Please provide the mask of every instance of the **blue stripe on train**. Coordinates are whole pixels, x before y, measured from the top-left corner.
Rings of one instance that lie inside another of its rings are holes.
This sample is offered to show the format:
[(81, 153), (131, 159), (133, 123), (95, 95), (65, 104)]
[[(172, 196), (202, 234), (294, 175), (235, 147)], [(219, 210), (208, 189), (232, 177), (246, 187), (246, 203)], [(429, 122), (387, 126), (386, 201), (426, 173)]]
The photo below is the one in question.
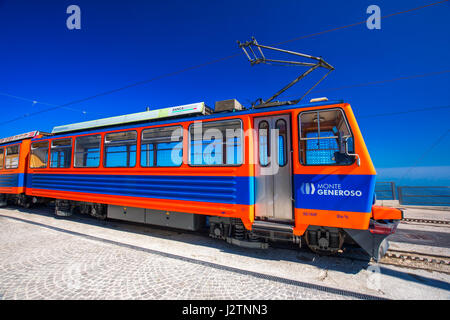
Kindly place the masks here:
[(0, 174), (0, 187), (10, 187), (8, 188), (15, 187), (23, 187), (25, 183), (24, 182), (24, 177), (25, 177), (23, 173), (18, 173), (14, 174)]
[(205, 202), (218, 203), (239, 204), (250, 205), (254, 204), (254, 177), (201, 176), (161, 176), (139, 175), (106, 175), (64, 174), (27, 174), (27, 188), (31, 188), (63, 191), (128, 196)]
[(323, 210), (345, 211), (352, 212), (370, 212), (374, 197), (375, 179), (376, 175), (319, 175), (298, 174), (294, 175), (295, 199), (295, 207), (299, 208)]

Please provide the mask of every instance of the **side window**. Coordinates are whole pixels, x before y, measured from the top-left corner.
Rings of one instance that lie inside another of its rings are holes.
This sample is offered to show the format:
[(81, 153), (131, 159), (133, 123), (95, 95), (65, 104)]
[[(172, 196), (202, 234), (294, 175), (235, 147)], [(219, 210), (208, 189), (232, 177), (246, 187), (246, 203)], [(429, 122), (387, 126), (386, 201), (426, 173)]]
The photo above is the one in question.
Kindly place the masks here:
[(4, 149), (2, 148), (0, 148), (0, 170), (3, 169), (4, 157)]
[(70, 168), (71, 164), (72, 152), (72, 139), (59, 139), (57, 140), (53, 140), (51, 144), (51, 153), (50, 168)]
[(353, 144), (353, 138), (342, 110), (338, 109), (321, 111), (305, 112), (300, 114), (300, 149), (300, 159), (302, 164), (307, 165), (351, 165), (354, 161), (354, 156), (347, 156), (345, 153), (345, 144), (347, 144), (348, 152), (352, 153), (354, 149)]
[(182, 162), (183, 140), (183, 128), (180, 126), (172, 126), (170, 127), (164, 127), (147, 129), (142, 131), (141, 148), (141, 167), (174, 167), (181, 166)]
[(189, 164), (194, 165), (241, 165), (243, 162), (243, 154), (242, 141), (243, 139), (242, 124), (240, 120), (227, 120), (223, 121), (202, 123), (204, 122), (197, 122), (189, 126), (190, 141), (189, 146), (190, 153), (189, 160)]
[(6, 152), (5, 159), (5, 169), (14, 169), (18, 168), (19, 164), (19, 149), (20, 149), (19, 145), (16, 145), (8, 147), (5, 148)]
[(31, 144), (30, 166), (30, 168), (46, 168), (47, 166), (48, 159), (49, 143), (48, 141), (45, 141), (41, 142), (36, 142)]
[(258, 128), (259, 146), (259, 161), (261, 166), (265, 167), (269, 165), (270, 150), (269, 125), (267, 121), (261, 121), (259, 124)]
[(76, 138), (75, 144), (74, 167), (80, 168), (89, 167), (98, 167), (100, 164), (100, 153), (101, 135), (90, 135)]
[(281, 119), (280, 119), (276, 121), (275, 128), (278, 129), (278, 163), (280, 167), (282, 167), (286, 165), (287, 159), (287, 125), (285, 120)]
[(104, 167), (134, 167), (136, 164), (137, 133), (136, 131), (125, 131), (127, 132), (111, 133), (105, 135), (104, 162)]

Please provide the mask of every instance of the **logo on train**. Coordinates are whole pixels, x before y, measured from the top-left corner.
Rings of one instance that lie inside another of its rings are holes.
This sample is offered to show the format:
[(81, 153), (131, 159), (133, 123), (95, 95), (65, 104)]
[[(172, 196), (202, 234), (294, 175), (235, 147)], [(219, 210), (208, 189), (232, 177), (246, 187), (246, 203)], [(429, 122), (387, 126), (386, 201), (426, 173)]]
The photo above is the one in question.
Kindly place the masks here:
[(300, 189), (302, 194), (311, 195), (317, 194), (318, 195), (336, 196), (355, 197), (362, 197), (362, 190), (351, 190), (342, 188), (342, 184), (320, 184), (306, 183), (302, 183)]
[(301, 192), (304, 194), (311, 194), (311, 195), (315, 193), (315, 188), (313, 183), (303, 183), (301, 187)]

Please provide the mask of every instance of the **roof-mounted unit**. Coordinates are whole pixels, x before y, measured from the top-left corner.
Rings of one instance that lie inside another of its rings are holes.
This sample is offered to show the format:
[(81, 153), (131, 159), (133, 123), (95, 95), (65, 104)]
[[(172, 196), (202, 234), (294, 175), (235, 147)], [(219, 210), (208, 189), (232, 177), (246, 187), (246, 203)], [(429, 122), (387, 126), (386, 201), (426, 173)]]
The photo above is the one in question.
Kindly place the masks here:
[(241, 104), (235, 99), (228, 99), (230, 100), (225, 100), (216, 102), (215, 105), (215, 112), (220, 112), (229, 111), (242, 110), (243, 108)]
[(321, 98), (316, 98), (310, 99), (310, 103), (318, 102), (327, 101), (328, 101), (328, 98), (326, 97), (319, 97)]
[(78, 123), (54, 127), (52, 131), (53, 134), (58, 133), (83, 130), (102, 127), (120, 125), (136, 122), (148, 121), (180, 116), (197, 115), (201, 114), (203, 115), (210, 114), (211, 110), (206, 106), (204, 102), (197, 103), (166, 108), (153, 110), (125, 115)]

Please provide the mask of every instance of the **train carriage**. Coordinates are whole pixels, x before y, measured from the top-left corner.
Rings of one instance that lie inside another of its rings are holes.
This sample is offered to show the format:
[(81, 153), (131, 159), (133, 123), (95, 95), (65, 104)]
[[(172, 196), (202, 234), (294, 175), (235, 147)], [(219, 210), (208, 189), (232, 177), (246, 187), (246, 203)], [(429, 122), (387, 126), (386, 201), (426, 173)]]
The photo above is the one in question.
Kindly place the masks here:
[(270, 241), (290, 241), (301, 244), (305, 243), (313, 250), (320, 253), (335, 253), (341, 250), (345, 240), (350, 239), (358, 244), (377, 260), (387, 251), (387, 236), (394, 232), (402, 213), (399, 209), (374, 207), (375, 170), (350, 105), (341, 101), (323, 101), (300, 105), (290, 104), (244, 109), (235, 99), (217, 103), (213, 113), (202, 103), (175, 107), (57, 127), (50, 136), (35, 137), (22, 148), (28, 148), (30, 154), (24, 187), (27, 198), (35, 202), (56, 199), (56, 214), (67, 215), (77, 211), (102, 218), (110, 218), (191, 230), (197, 230), (207, 223), (212, 237), (223, 239), (234, 244), (250, 247), (266, 247)]
[(0, 139), (0, 206), (6, 206), (8, 201), (25, 206), (29, 206), (29, 203), (25, 203), (25, 182), (29, 159), (28, 158), (31, 139), (35, 137), (41, 137), (46, 134), (38, 131), (33, 131), (27, 133), (21, 134), (11, 137)]

